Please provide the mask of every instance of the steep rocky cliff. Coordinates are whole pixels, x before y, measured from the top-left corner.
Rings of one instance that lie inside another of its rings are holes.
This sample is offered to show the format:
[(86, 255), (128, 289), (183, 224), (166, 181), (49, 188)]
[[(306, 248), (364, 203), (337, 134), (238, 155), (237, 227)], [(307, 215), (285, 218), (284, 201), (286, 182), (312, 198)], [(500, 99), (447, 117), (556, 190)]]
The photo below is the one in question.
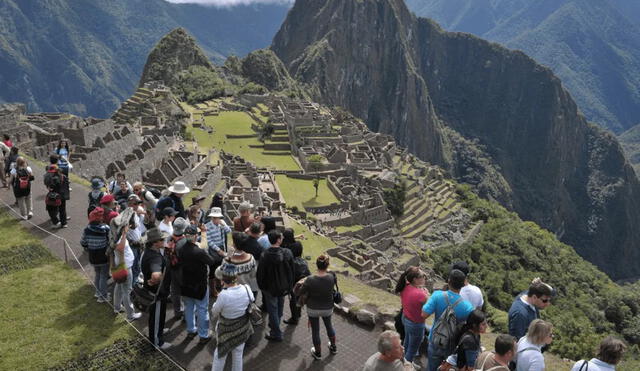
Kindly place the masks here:
[[(423, 159), (446, 167), (459, 179), (482, 185), (481, 190), (519, 213), (523, 219), (531, 220), (552, 231), (586, 258), (617, 279), (640, 274), (640, 185), (615, 138), (587, 122), (578, 112), (576, 104), (551, 71), (520, 52), (511, 51), (470, 35), (444, 32), (435, 22), (414, 17), (401, 0), (297, 0), (274, 40), (271, 48), (283, 61), (293, 77), (305, 84), (319, 101), (345, 107), (368, 122), (372, 129), (394, 135), (398, 141)], [(467, 145), (469, 154), (461, 155)], [(468, 161), (475, 156), (481, 160)]]

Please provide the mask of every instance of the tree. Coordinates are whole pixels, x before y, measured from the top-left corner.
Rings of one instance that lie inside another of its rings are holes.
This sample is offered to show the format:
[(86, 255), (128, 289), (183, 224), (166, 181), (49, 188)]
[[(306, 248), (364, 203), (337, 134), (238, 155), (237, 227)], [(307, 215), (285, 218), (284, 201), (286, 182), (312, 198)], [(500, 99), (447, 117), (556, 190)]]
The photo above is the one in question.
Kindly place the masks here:
[(396, 217), (401, 217), (404, 213), (404, 205), (406, 198), (406, 181), (403, 179), (395, 183), (394, 188), (388, 188), (383, 190), (383, 197), (392, 215)]
[(318, 191), (320, 179), (319, 171), (322, 169), (324, 159), (321, 155), (315, 154), (308, 157), (308, 166), (310, 170), (316, 174), (316, 177), (313, 182), (313, 185), (315, 189), (315, 197), (318, 198)]

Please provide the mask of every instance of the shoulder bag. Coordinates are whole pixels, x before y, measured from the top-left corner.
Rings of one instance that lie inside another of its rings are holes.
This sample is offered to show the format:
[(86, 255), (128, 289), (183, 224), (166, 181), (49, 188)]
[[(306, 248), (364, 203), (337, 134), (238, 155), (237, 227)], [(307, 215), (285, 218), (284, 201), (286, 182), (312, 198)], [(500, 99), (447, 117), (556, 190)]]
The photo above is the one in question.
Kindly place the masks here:
[(339, 289), (337, 282), (337, 278), (336, 274), (332, 272), (334, 279), (335, 290), (333, 294), (333, 300), (335, 304), (340, 304), (342, 301), (342, 295)]
[(249, 294), (249, 290), (247, 285), (243, 285), (247, 293), (247, 297), (249, 298), (249, 304), (248, 304), (245, 312), (253, 326), (260, 326), (263, 322), (262, 313), (259, 307), (255, 303), (255, 297), (253, 301)]

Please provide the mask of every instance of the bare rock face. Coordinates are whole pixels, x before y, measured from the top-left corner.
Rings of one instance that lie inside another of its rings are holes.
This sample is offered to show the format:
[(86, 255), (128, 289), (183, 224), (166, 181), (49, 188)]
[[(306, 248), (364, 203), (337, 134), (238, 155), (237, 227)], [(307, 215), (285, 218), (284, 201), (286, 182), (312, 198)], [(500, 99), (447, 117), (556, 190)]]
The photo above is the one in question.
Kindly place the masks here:
[(176, 28), (163, 37), (156, 45), (149, 55), (147, 59), (139, 85), (141, 87), (147, 82), (156, 80), (163, 81), (165, 85), (172, 86), (179, 72), (187, 69), (191, 66), (201, 66), (213, 69), (214, 67), (204, 53), (197, 44), (194, 38), (188, 34), (186, 30), (182, 28)]
[(579, 113), (574, 101), (549, 69), (538, 64), (523, 53), (509, 50), (467, 34), (445, 32), (432, 21), (414, 17), (401, 0), (297, 0), (270, 47), (286, 65), (291, 75), (306, 86), (316, 99), (325, 103), (344, 107), (363, 119), (376, 131), (392, 134), (398, 142), (426, 161), (444, 166), (459, 180), (471, 182), (486, 196), (496, 199), (526, 220), (531, 220), (556, 233), (562, 241), (571, 245), (584, 257), (616, 279), (640, 275), (640, 184), (615, 138), (587, 122)]

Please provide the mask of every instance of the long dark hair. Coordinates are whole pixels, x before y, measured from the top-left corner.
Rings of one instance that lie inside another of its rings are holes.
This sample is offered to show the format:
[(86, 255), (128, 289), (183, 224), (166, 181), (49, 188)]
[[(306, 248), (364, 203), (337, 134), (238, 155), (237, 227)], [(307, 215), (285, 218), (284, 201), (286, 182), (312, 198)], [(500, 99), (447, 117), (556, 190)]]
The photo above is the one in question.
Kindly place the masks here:
[(422, 277), (424, 274), (420, 269), (420, 267), (416, 266), (410, 266), (406, 271), (402, 273), (398, 280), (397, 284), (395, 288), (395, 293), (401, 293), (409, 282), (409, 285), (414, 279)]
[(283, 232), (283, 240), (281, 246), (282, 247), (288, 247), (295, 243), (296, 241), (294, 236), (294, 232), (292, 228), (286, 228)]
[(69, 144), (68, 140), (62, 139), (61, 139), (58, 144), (56, 153), (57, 152), (62, 148), (62, 142), (66, 143), (65, 144), (65, 146), (64, 146), (68, 153), (69, 151)]
[(478, 309), (474, 309), (469, 315), (465, 323), (462, 327), (460, 331), (456, 340), (457, 345), (464, 334), (470, 331), (479, 331), (480, 325), (486, 321), (486, 314), (482, 311)]

